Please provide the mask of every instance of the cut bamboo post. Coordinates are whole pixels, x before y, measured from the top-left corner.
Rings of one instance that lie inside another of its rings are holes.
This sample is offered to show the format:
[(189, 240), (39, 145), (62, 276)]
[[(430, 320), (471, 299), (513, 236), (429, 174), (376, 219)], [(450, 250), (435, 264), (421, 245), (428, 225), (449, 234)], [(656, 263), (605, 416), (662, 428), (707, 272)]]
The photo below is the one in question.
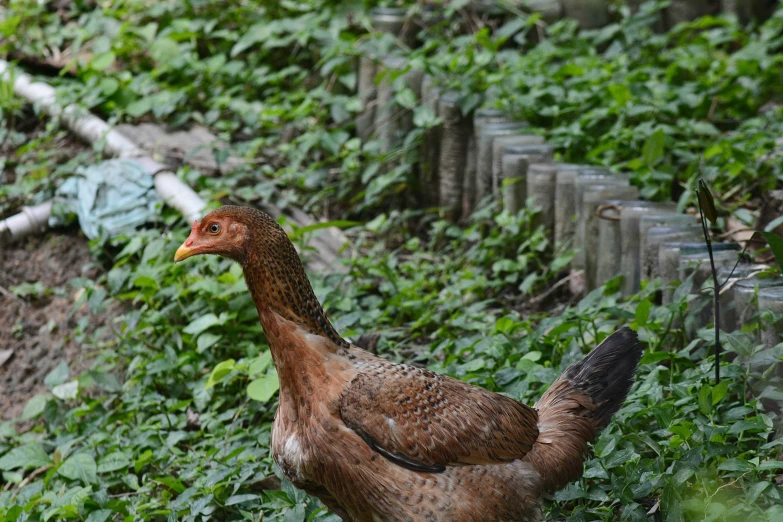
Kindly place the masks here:
[(623, 283), (623, 294), (627, 296), (632, 294), (639, 288), (640, 280), (640, 252), (641, 248), (640, 244), (639, 227), (641, 216), (645, 214), (666, 212), (675, 213), (677, 205), (667, 202), (640, 202), (636, 204), (624, 206), (621, 210), (620, 218), (621, 252), (620, 270), (625, 276)]
[(412, 30), (406, 30), (407, 12), (407, 8), (391, 7), (377, 7), (370, 10), (370, 17), (373, 28), (377, 31), (390, 34), (400, 39), (400, 41), (408, 45), (412, 44), (413, 38)]
[(477, 176), (478, 149), (476, 132), (479, 127), (487, 122), (508, 121), (504, 112), (498, 109), (485, 107), (477, 109), (473, 114), (472, 118), (472, 127), (469, 135), (466, 164), (466, 169), (464, 177), (464, 202), (463, 215), (469, 215), (474, 210), (477, 202), (476, 193), (478, 183)]
[(530, 165), (537, 163), (552, 163), (554, 151), (552, 146), (546, 144), (530, 145), (508, 145), (503, 147), (501, 160), (502, 164), (501, 170), (500, 189), (502, 195), (503, 207), (506, 212), (516, 215), (525, 205), (528, 194), (527, 186), (528, 182), (527, 178)]
[[(770, 287), (758, 291), (758, 302), (759, 310), (779, 318), (783, 315), (783, 287)], [(775, 320), (764, 318), (766, 320), (762, 323), (761, 342), (767, 347), (764, 351), (769, 353), (769, 358), (772, 365), (778, 364), (781, 362), (774, 354), (770, 353), (771, 349), (781, 342), (781, 332), (783, 332), (783, 320), (779, 319)]]
[[(701, 226), (698, 222), (698, 218), (694, 215), (666, 212), (654, 213), (643, 214), (639, 221), (639, 232), (640, 248), (639, 252), (640, 266), (640, 280), (652, 280), (660, 275), (658, 271), (658, 256), (660, 247), (664, 242), (683, 241), (699, 242), (701, 231)], [(634, 287), (630, 293), (638, 291), (640, 287)]]
[(523, 122), (505, 121), (498, 122), (485, 122), (475, 129), (476, 136), (477, 150), (476, 187), (475, 201), (478, 202), (484, 198), (493, 194), (493, 172), (494, 168), (493, 153), (493, 142), (496, 137), (504, 136), (517, 135), (521, 133), (526, 126)]
[(581, 29), (596, 29), (604, 26), (609, 23), (609, 4), (608, 0), (561, 0), (563, 10), (563, 14), (567, 17), (577, 20)]
[(672, 0), (671, 4), (665, 11), (666, 26), (669, 30), (680, 23), (692, 21), (709, 13), (709, 4), (708, 0)]
[[(692, 277), (692, 286), (688, 289), (690, 294), (697, 297), (688, 303), (688, 316), (685, 322), (685, 327), (689, 334), (695, 335), (698, 329), (705, 327), (713, 321), (713, 309), (714, 289), (711, 284), (708, 288), (703, 288), (705, 281), (712, 281), (712, 264), (709, 252), (705, 248), (702, 252), (680, 253), (679, 260), (679, 280), (684, 283)], [(738, 258), (738, 249), (724, 249), (719, 247), (720, 243), (712, 243), (716, 248), (711, 256), (717, 268), (734, 266)]]
[(661, 244), (658, 250), (658, 273), (662, 284), (667, 285), (662, 292), (662, 303), (666, 304), (672, 302), (674, 291), (675, 290), (669, 286), (679, 280), (679, 261), (681, 252), (692, 253), (696, 253), (702, 251), (699, 247), (706, 251), (706, 243), (702, 242), (678, 241), (668, 241)]
[(556, 176), (555, 197), (555, 230), (554, 239), (556, 248), (559, 248), (568, 243), (574, 244), (575, 224), (576, 213), (575, 204), (575, 181), (578, 173), (584, 166), (569, 164), (559, 164)]
[(576, 218), (575, 225), (575, 238), (574, 245), (577, 250), (571, 267), (575, 270), (585, 270), (585, 235), (587, 219), (583, 214), (583, 200), (585, 192), (590, 186), (614, 184), (625, 186), (629, 186), (630, 182), (628, 175), (621, 176), (613, 173), (604, 167), (594, 167), (579, 171), (574, 181), (574, 193)]
[(375, 133), (381, 144), (381, 152), (388, 153), (397, 150), (401, 147), (407, 134), (413, 127), (411, 111), (398, 105), (395, 101), (395, 93), (393, 76), (402, 73), (405, 85), (412, 90), (416, 98), (420, 98), (421, 88), (422, 72), (411, 68), (405, 58), (397, 56), (387, 56), (380, 61), (379, 72), (384, 75), (378, 86), (377, 95), (377, 104), (375, 110)]
[(552, 24), (558, 21), (563, 16), (563, 8), (561, 0), (527, 0), (526, 5), (532, 11), (541, 15), (541, 19), (548, 24)]
[(768, 18), (775, 7), (776, 0), (721, 0), (721, 7), (722, 11), (735, 14), (741, 23), (746, 23), (752, 20), (762, 21)]
[(440, 97), (438, 113), (443, 123), (442, 140), (440, 146), (439, 170), (438, 174), (439, 182), (439, 199), (448, 219), (455, 220), (459, 218), (463, 202), (464, 175), (465, 171), (468, 140), (471, 128), (470, 119), (462, 114), (458, 92), (447, 92)]
[(726, 267), (718, 268), (717, 273), (719, 282), (722, 286), (720, 294), (721, 329), (728, 332), (736, 331), (741, 325), (738, 324), (738, 316), (735, 301), (734, 287), (738, 281), (750, 278), (769, 268), (767, 265), (741, 264), (735, 267)]
[(584, 246), (585, 258), (584, 272), (585, 284), (588, 291), (597, 287), (596, 277), (597, 273), (599, 230), (598, 218), (596, 212), (602, 202), (610, 199), (627, 200), (632, 200), (637, 198), (639, 194), (638, 187), (614, 183), (610, 184), (593, 185), (586, 187), (582, 200), (582, 213), (584, 236)]
[(362, 55), (359, 59), (358, 82), (357, 94), (362, 104), (363, 112), (358, 115), (356, 119), (356, 128), (357, 134), (362, 141), (368, 140), (374, 133), (374, 124), (376, 105), (376, 90), (375, 79), (377, 71), (376, 61), (373, 57), (366, 55)]
[(504, 152), (507, 147), (515, 146), (544, 145), (544, 139), (541, 135), (523, 134), (515, 134), (507, 136), (499, 136), (492, 139), (492, 176), (491, 189), (494, 199), (500, 200), (502, 192), (503, 168)]
[(558, 169), (558, 165), (550, 163), (539, 162), (528, 165), (526, 182), (528, 199), (536, 210), (540, 211), (534, 223), (543, 225), (547, 240), (550, 246), (553, 245), (555, 216), (554, 205), (556, 176)]
[[(421, 152), (419, 161), (421, 174), (420, 194), (422, 202), (425, 207), (437, 206), (439, 202), (439, 173), (440, 145), (442, 140), (443, 124), (423, 130)], [(433, 85), (434, 79), (431, 75), (426, 74), (422, 77), (421, 90), (422, 105), (428, 109), (435, 117), (439, 117), (439, 109), (440, 89)], [(462, 168), (463, 174), (460, 178), (460, 199), (457, 204), (461, 207), (462, 186), (465, 168), (463, 164)], [(467, 143), (463, 147), (463, 156)]]
[[(753, 322), (758, 319), (758, 292), (762, 289), (766, 288), (783, 286), (783, 279), (754, 276), (747, 279), (739, 279), (734, 285), (735, 308), (737, 316), (737, 323), (739, 327)], [(760, 340), (760, 336), (756, 339)]]

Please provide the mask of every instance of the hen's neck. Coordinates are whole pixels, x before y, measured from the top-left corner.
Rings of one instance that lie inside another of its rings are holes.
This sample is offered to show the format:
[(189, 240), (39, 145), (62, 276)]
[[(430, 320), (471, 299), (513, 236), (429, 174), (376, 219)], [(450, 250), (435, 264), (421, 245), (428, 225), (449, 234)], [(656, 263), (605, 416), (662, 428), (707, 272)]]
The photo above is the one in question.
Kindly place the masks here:
[(247, 285), (257, 309), (263, 327), (266, 331), (276, 326), (270, 324), (275, 314), (294, 323), (306, 332), (324, 337), (334, 344), (335, 349), (347, 347), (348, 343), (343, 339), (330, 323), (314, 293), (293, 245), (286, 237), (284, 241), (280, 241), (270, 253), (269, 245), (262, 245), (249, 249), (243, 268)]

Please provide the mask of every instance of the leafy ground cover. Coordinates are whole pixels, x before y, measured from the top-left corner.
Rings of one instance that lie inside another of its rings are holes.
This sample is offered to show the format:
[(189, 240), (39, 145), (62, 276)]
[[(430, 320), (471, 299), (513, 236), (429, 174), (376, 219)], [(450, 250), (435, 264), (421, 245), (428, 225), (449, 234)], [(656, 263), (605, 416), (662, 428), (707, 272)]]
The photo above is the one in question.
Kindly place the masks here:
[[(388, 36), (368, 35), (367, 5), (314, 0), (282, 3), (250, 2), (227, 6), (211, 2), (63, 3), (56, 9), (20, 1), (9, 1), (0, 23), (4, 49), (63, 69), (54, 82), (63, 101), (77, 100), (113, 121), (154, 120), (180, 126), (194, 121), (208, 126), (253, 163), (216, 178), (185, 167), (178, 173), (213, 202), (299, 204), (320, 215), (363, 222), (350, 229), (343, 274), (311, 274), (316, 292), (339, 330), (350, 338), (379, 331), (376, 350), (391, 359), (417, 363), (531, 403), (561, 371), (621, 324), (631, 324), (649, 345), (629, 403), (596, 443), (584, 477), (557, 494), (547, 505), (549, 517), (573, 520), (776, 520), (781, 517), (779, 388), (774, 381), (754, 379), (739, 361), (757, 348), (753, 324), (729, 336), (721, 384), (714, 383), (709, 329), (688, 336), (694, 305), (682, 286), (671, 305), (658, 306), (656, 282), (629, 299), (620, 299), (618, 279), (580, 299), (570, 299), (558, 282), (573, 253), (551, 251), (530, 210), (512, 217), (487, 203), (465, 223), (451, 225), (433, 209), (409, 209), (417, 183), (413, 164), (423, 131), (438, 120), (397, 81), (396, 101), (413, 109), (416, 123), (392, 169), (375, 141), (363, 144), (353, 135), (353, 117), (361, 111), (353, 65), (362, 47), (400, 53), (460, 94), (466, 112), (482, 104), (501, 106), (524, 117), (544, 132), (564, 160), (600, 163), (631, 171), (646, 197), (693, 205), (695, 180), (704, 176), (719, 195), (719, 208), (750, 225), (766, 191), (781, 184), (781, 160), (771, 154), (783, 128), (779, 106), (783, 9), (763, 25), (744, 27), (727, 18), (705, 18), (660, 35), (647, 28), (657, 3), (648, 3), (637, 17), (618, 6), (615, 23), (599, 31), (579, 33), (569, 20), (543, 28), (535, 17), (515, 16), (503, 22), (466, 12), (459, 1), (445, 11), (445, 20), (417, 33), (418, 48), (398, 48)], [(162, 519), (335, 520), (318, 503), (283, 481), (282, 490), (264, 490), (264, 478), (274, 473), (268, 447), (277, 380), (239, 267), (219, 258), (199, 258), (177, 266), (171, 260), (189, 227), (165, 208), (158, 223), (131, 236), (91, 241), (90, 249), (102, 273), (75, 281), (92, 314), (115, 310), (111, 336), (80, 341), (99, 349), (89, 371), (77, 376), (56, 368), (45, 381), (51, 390), (30, 400), (21, 419), (0, 424), (0, 522), (71, 519), (93, 522)], [(4, 165), (0, 216), (50, 196), (57, 183), (82, 163), (96, 160), (94, 151), (61, 151), (55, 144), (63, 131), (50, 122), (35, 141), (25, 143), (30, 111), (3, 86)], [(23, 299), (34, 299), (22, 287), (13, 289)]]

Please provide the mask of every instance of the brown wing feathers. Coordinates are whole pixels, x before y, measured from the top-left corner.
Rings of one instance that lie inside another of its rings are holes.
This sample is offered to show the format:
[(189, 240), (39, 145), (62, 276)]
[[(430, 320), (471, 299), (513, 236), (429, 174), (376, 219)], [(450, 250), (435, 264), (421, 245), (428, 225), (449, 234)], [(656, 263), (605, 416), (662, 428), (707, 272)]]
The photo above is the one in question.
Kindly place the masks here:
[(500, 463), (521, 458), (533, 465), (542, 477), (544, 489), (552, 490), (580, 477), (589, 445), (623, 403), (632, 384), (642, 350), (635, 333), (625, 327), (609, 337), (580, 362), (569, 367), (536, 404), (536, 411), (510, 399), (428, 371), (380, 360), (369, 365), (352, 381), (341, 402), (341, 414), (346, 425), (358, 433), (374, 450), (400, 465), (417, 471), (442, 472), (447, 465)]
[(462, 464), (488, 464), (520, 459), (530, 450), (538, 435), (536, 411), (513, 400), (429, 371), (379, 360), (362, 369), (343, 395), (341, 403), (341, 415), (347, 426), (358, 433), (381, 454), (411, 469), (436, 471), (447, 465)]

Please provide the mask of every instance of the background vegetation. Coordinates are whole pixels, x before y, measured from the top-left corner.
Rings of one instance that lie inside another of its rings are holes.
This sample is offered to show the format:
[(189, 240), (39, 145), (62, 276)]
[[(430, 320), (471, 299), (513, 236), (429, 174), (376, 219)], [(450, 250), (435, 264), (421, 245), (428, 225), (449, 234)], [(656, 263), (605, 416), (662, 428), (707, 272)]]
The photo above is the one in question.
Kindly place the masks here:
[[(764, 192), (779, 186), (783, 172), (774, 139), (782, 135), (783, 8), (762, 25), (740, 26), (735, 19), (706, 17), (662, 35), (651, 31), (654, 12), (667, 2), (647, 2), (638, 16), (616, 4), (611, 26), (581, 33), (571, 20), (545, 26), (537, 16), (517, 15), (500, 21), (465, 10), (465, 1), (447, 4), (443, 21), (413, 30), (419, 43), (411, 50), (369, 30), (368, 4), (321, 0), (224, 3), (193, 1), (40, 4), (13, 0), (0, 10), (2, 49), (19, 57), (37, 57), (63, 68), (53, 79), (63, 102), (77, 101), (111, 121), (155, 121), (177, 126), (200, 122), (232, 144), (232, 153), (254, 161), (212, 178), (185, 166), (178, 173), (213, 203), (299, 205), (320, 216), (363, 223), (346, 230), (351, 240), (343, 255), (347, 273), (311, 274), (316, 291), (340, 332), (349, 337), (379, 331), (378, 351), (393, 360), (414, 362), (531, 403), (562, 370), (623, 323), (631, 324), (648, 344), (634, 393), (597, 442), (584, 476), (546, 503), (549, 517), (571, 520), (779, 520), (783, 515), (779, 424), (780, 389), (755, 382), (738, 356), (724, 363), (722, 383), (714, 385), (710, 329), (687, 336), (689, 296), (681, 290), (671, 305), (657, 306), (655, 282), (627, 300), (618, 297), (618, 279), (576, 301), (554, 286), (573, 253), (552, 251), (529, 210), (510, 216), (489, 203), (460, 226), (443, 221), (436, 209), (415, 209), (417, 151), (423, 131), (438, 119), (397, 81), (396, 102), (413, 110), (416, 124), (391, 170), (376, 141), (362, 143), (354, 136), (353, 119), (363, 108), (354, 93), (356, 57), (367, 48), (406, 55), (412, 64), (433, 73), (445, 87), (459, 89), (465, 112), (486, 103), (525, 117), (555, 145), (562, 160), (603, 164), (630, 172), (646, 198), (677, 201), (683, 209), (695, 202), (695, 180), (702, 176), (714, 187), (720, 211), (752, 226)], [(31, 399), (20, 422), (0, 423), (0, 522), (143, 520), (336, 520), (315, 501), (284, 482), (282, 491), (261, 491), (260, 480), (274, 472), (268, 447), (277, 380), (239, 267), (213, 256), (174, 266), (171, 258), (190, 228), (169, 209), (162, 209), (159, 223), (128, 237), (92, 241), (90, 250), (105, 270), (95, 279), (73, 280), (93, 314), (117, 306), (110, 336), (84, 336), (82, 346), (97, 353), (91, 371), (75, 376), (61, 365), (46, 378), (51, 391)], [(30, 142), (24, 144), (30, 112), (5, 84), (0, 90), (4, 142), (16, 145), (3, 167), (14, 175), (0, 187), (0, 216), (47, 197), (80, 164), (98, 159), (92, 150), (65, 158), (56, 145), (63, 131), (52, 121)], [(757, 347), (753, 324), (728, 336), (727, 349), (736, 356), (750, 354)], [(16, 290), (26, 300), (43, 291)]]

